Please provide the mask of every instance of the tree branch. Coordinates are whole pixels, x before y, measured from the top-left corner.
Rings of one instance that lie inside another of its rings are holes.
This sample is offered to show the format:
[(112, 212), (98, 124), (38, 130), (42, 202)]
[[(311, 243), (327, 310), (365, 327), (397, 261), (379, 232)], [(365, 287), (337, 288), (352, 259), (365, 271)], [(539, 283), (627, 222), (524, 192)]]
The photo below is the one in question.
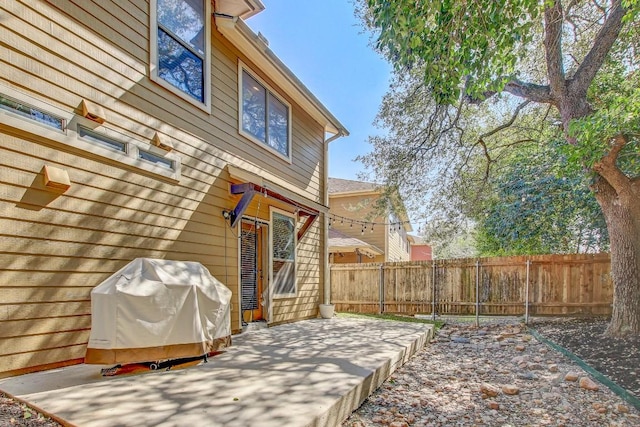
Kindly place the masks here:
[(562, 36), (563, 14), (561, 3), (559, 0), (555, 0), (552, 5), (546, 7), (544, 12), (545, 30), (544, 45), (547, 68), (547, 72), (552, 96), (556, 99), (561, 99), (566, 91), (565, 80), (565, 76), (562, 59)]
[(517, 107), (514, 112), (510, 120), (507, 122), (495, 128), (490, 131), (479, 136), (478, 140), (485, 148), (486, 153), (486, 147), (484, 144), (483, 140), (513, 125), (519, 114), (521, 110), (525, 107), (532, 101), (526, 100)]
[(626, 13), (626, 9), (622, 5), (620, 0), (613, 0), (611, 12), (598, 33), (595, 37), (592, 47), (578, 68), (575, 74), (569, 83), (569, 90), (574, 94), (580, 96), (586, 95), (588, 88), (606, 59), (622, 28), (622, 19)]
[[(550, 87), (547, 85), (540, 85), (532, 83), (524, 82), (514, 78), (505, 84), (503, 91), (522, 98), (529, 100), (533, 102), (556, 105), (557, 107), (557, 102), (551, 95)], [(476, 105), (481, 103), (499, 92), (493, 91), (487, 91), (483, 93), (481, 98), (473, 98), (470, 96), (466, 96), (465, 100), (471, 104)]]
[(608, 182), (611, 187), (619, 194), (625, 190), (630, 182), (630, 180), (616, 165), (619, 154), (628, 142), (628, 137), (622, 134), (618, 134), (613, 139), (613, 144), (610, 151), (598, 162), (593, 165), (593, 170)]
[(551, 91), (550, 86), (546, 85), (539, 85), (531, 83), (523, 82), (517, 79), (513, 79), (505, 85), (504, 91), (516, 96), (535, 102), (555, 105), (557, 104), (556, 99), (553, 98)]

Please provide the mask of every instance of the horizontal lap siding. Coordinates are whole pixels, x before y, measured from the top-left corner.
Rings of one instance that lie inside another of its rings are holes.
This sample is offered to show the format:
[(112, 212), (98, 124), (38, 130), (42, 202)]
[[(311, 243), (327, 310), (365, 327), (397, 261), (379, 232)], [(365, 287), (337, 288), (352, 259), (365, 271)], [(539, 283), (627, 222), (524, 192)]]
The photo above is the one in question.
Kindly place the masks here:
[[(145, 144), (157, 131), (169, 135), (182, 160), (181, 181), (175, 182), (0, 124), (0, 332), (0, 376), (37, 367), (82, 359), (90, 327), (90, 290), (135, 257), (200, 261), (237, 295), (238, 277), (238, 245), (233, 232), (224, 226), (221, 210), (233, 208), (240, 197), (229, 195), (230, 178), (225, 168), (228, 163), (247, 169), (316, 202), (322, 202), (323, 129), (286, 96), (293, 109), (293, 161), (290, 165), (238, 134), (237, 67), (239, 53), (213, 29), (212, 70), (212, 116), (148, 80), (149, 4), (143, 0), (81, 1), (5, 1), (0, 22), (0, 90), (6, 85), (68, 112), (75, 111), (83, 98), (104, 107), (107, 120), (104, 126)], [(300, 243), (298, 259), (299, 297), (275, 303), (274, 313), (279, 322), (316, 315), (322, 269), (319, 220)], [(42, 189), (42, 169), (45, 164), (67, 170), (72, 187), (60, 196)], [(238, 305), (235, 295), (232, 301), (232, 330), (240, 330)], [(277, 90), (276, 86), (251, 65), (250, 59), (240, 58)], [(265, 203), (287, 208), (270, 199)]]
[[(329, 203), (331, 214), (336, 216), (332, 222), (331, 228), (372, 245), (383, 251), (388, 251), (387, 244), (387, 226), (383, 225), (388, 221), (386, 217), (376, 215), (375, 209), (375, 204), (379, 196), (370, 194), (365, 195), (349, 196), (330, 195)], [(362, 220), (371, 221), (377, 223), (371, 233), (370, 224), (364, 224), (369, 227), (362, 233), (362, 224), (357, 222)], [(347, 262), (345, 261), (340, 261), (337, 255), (334, 259), (338, 262)], [(365, 256), (363, 256), (363, 261), (369, 262)], [(383, 256), (382, 261), (388, 257)]]

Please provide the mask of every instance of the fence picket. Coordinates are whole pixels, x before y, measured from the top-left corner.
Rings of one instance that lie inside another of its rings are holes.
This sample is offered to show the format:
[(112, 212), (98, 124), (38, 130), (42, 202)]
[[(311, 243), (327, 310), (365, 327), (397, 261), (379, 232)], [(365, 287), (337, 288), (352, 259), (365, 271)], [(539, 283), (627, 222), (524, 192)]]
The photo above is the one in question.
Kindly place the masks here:
[(528, 315), (572, 315), (581, 314), (610, 315), (613, 292), (610, 270), (610, 254), (594, 254), (522, 256), (511, 257), (361, 264), (335, 264), (331, 266), (331, 295), (337, 311), (373, 313), (385, 312), (407, 314), (446, 314), (525, 315), (528, 320)]

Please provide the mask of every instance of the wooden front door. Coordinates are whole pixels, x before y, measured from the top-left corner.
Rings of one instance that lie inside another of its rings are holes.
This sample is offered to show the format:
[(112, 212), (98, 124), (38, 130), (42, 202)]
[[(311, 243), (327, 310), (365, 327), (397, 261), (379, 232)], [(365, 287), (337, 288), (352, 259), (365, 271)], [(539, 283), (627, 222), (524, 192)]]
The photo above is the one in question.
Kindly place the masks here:
[(241, 281), (242, 303), (242, 317), (244, 322), (248, 322), (264, 320), (267, 301), (267, 297), (264, 286), (264, 238), (266, 225), (250, 221), (243, 221), (241, 228)]

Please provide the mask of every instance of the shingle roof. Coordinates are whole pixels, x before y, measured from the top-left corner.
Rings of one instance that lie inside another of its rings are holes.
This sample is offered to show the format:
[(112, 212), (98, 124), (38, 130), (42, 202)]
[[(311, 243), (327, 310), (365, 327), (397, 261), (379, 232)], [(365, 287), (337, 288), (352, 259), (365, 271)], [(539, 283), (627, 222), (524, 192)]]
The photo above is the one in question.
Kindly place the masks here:
[(379, 188), (379, 184), (367, 182), (334, 178), (328, 177), (328, 190), (329, 194), (333, 194), (349, 192), (368, 191), (374, 191)]
[(385, 252), (375, 246), (341, 232), (334, 229), (329, 229), (329, 238), (328, 240), (329, 252), (353, 252), (357, 250), (374, 255), (381, 255)]

